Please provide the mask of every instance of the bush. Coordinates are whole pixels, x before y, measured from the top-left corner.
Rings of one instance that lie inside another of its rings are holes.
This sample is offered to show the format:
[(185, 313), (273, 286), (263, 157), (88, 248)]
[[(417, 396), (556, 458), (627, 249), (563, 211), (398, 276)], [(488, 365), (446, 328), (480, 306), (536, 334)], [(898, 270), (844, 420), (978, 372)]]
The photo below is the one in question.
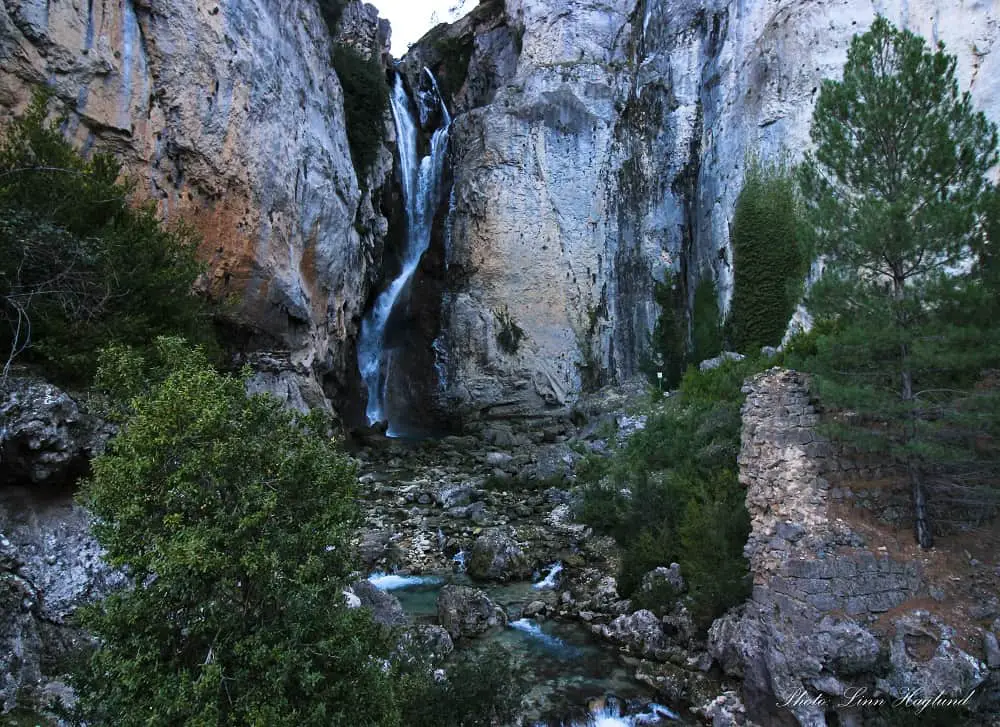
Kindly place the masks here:
[(333, 63), (343, 91), (346, 129), (354, 166), (360, 183), (364, 184), (365, 178), (375, 160), (383, 138), (383, 127), (382, 120), (387, 108), (389, 94), (383, 70), (378, 58), (366, 59), (351, 47), (336, 45), (333, 52)]
[(512, 654), (496, 645), (472, 652), (457, 653), (446, 667), (447, 678), (436, 680), (426, 664), (409, 669), (401, 677), (401, 709), (407, 727), (489, 727), (513, 722), (520, 706), (524, 685)]
[(673, 594), (639, 592), (643, 575), (654, 568), (679, 562), (689, 586), (688, 604), (697, 623), (703, 627), (748, 595), (748, 573), (743, 551), (750, 529), (743, 491), (736, 478), (741, 421), (742, 381), (763, 366), (760, 362), (727, 362), (713, 371), (688, 370), (681, 383), (681, 394), (668, 400), (660, 412), (649, 417), (646, 428), (636, 433), (609, 459), (589, 458), (577, 474), (585, 483), (576, 516), (600, 532), (612, 535), (623, 550), (617, 584), (623, 596), (637, 596), (643, 606), (659, 612), (671, 604), (657, 602), (657, 598), (673, 598)]
[(118, 182), (122, 167), (113, 157), (101, 153), (84, 160), (63, 137), (55, 124), (47, 123), (48, 96), (38, 93), (24, 116), (6, 127), (0, 146), (0, 315), (6, 324), (0, 334), (0, 344), (11, 356), (22, 352), (59, 381), (85, 383), (95, 371), (97, 350), (108, 343), (147, 344), (160, 334), (175, 333), (206, 344), (212, 338), (203, 302), (190, 291), (202, 269), (195, 259), (196, 237), (187, 229), (164, 230), (152, 206), (130, 207), (131, 185)]
[(336, 34), (340, 18), (347, 4), (345, 0), (317, 0), (319, 11), (332, 37)]
[(525, 335), (524, 331), (514, 320), (506, 306), (493, 312), (496, 320), (498, 328), (496, 335), (496, 339), (498, 344), (502, 350), (511, 355), (516, 354)]
[[(326, 438), (326, 424), (318, 415), (292, 417), (272, 396), (245, 396), (243, 379), (217, 374), (202, 354), (188, 350), (179, 339), (160, 339), (153, 368), (125, 349), (112, 349), (102, 357), (101, 381), (111, 392), (139, 392), (129, 403), (130, 416), (121, 432), (95, 464), (80, 496), (96, 517), (94, 532), (113, 566), (129, 572), (133, 585), (82, 611), (81, 624), (95, 635), (101, 645), (73, 678), (80, 699), (75, 717), (90, 724), (306, 725), (355, 724), (399, 725), (400, 718), (383, 661), (389, 641), (364, 610), (346, 608), (342, 591), (352, 570), (351, 539), (357, 514), (354, 498), (355, 466)], [(149, 370), (168, 372), (161, 381), (147, 381)]]
[(439, 75), (437, 79), (446, 97), (453, 97), (461, 88), (465, 82), (468, 73), (468, 69), (475, 47), (475, 39), (472, 35), (465, 37), (441, 37), (433, 42), (433, 47), (440, 57)]
[(783, 163), (767, 164), (752, 156), (747, 162), (743, 185), (735, 207), (732, 234), (734, 265), (734, 278), (729, 325), (732, 342), (737, 351), (755, 354), (763, 345), (779, 345), (802, 292), (806, 263), (800, 250), (797, 231), (799, 216), (795, 182), (791, 172)]

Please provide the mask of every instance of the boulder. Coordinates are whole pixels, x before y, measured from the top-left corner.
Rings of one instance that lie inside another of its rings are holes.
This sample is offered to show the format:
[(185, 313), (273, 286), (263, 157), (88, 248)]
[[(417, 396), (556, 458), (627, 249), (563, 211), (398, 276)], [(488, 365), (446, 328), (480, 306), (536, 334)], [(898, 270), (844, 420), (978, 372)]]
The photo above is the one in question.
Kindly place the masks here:
[(446, 514), (450, 517), (458, 519), (467, 519), (477, 524), (485, 523), (488, 519), (485, 506), (483, 502), (476, 502), (468, 505), (453, 507), (447, 510)]
[(842, 676), (864, 675), (875, 670), (880, 654), (880, 646), (874, 635), (854, 621), (837, 619), (827, 616), (820, 621), (815, 630), (809, 637), (804, 649), (821, 659), (828, 669)]
[(954, 642), (954, 629), (926, 611), (914, 611), (905, 614), (894, 621), (895, 633), (891, 641), (889, 659), (892, 670), (883, 678), (876, 681), (880, 691), (896, 699), (902, 699), (912, 694), (933, 695), (943, 694), (948, 697), (963, 697), (981, 685), (989, 676), (987, 665), (960, 649)]
[(361, 560), (367, 569), (370, 569), (391, 554), (393, 530), (389, 529), (369, 530), (362, 533), (360, 542), (358, 547)]
[(492, 467), (504, 467), (511, 463), (513, 459), (512, 455), (505, 452), (493, 451), (486, 454), (485, 462)]
[(526, 618), (534, 618), (546, 611), (547, 605), (544, 601), (536, 600), (527, 604), (522, 611), (522, 616)]
[(601, 627), (601, 635), (610, 641), (626, 647), (631, 652), (638, 655), (655, 657), (666, 648), (667, 642), (659, 619), (650, 611), (643, 609), (631, 614), (617, 617), (609, 624)]
[(485, 532), (476, 539), (467, 561), (467, 571), (471, 577), (482, 580), (507, 581), (530, 577), (531, 570), (526, 557), (511, 533), (507, 529), (493, 528)]
[(745, 359), (744, 355), (735, 352), (725, 351), (718, 356), (713, 358), (704, 360), (699, 363), (699, 371), (706, 371), (718, 368), (727, 361), (741, 361)]
[(88, 468), (90, 459), (100, 453), (114, 429), (98, 418), (83, 412), (72, 398), (60, 389), (43, 381), (28, 377), (9, 377), (0, 393), (0, 476), (0, 484), (47, 485), (69, 485)]
[(437, 492), (435, 497), (437, 504), (446, 509), (459, 506), (467, 505), (474, 501), (478, 495), (477, 489), (471, 485), (465, 484), (446, 487)]
[(506, 624), (506, 616), (501, 608), (494, 604), (490, 598), (481, 590), (465, 586), (447, 585), (441, 589), (437, 602), (438, 621), (452, 639), (464, 638), (477, 636), (494, 627)]
[(692, 711), (700, 716), (713, 727), (751, 727), (752, 723), (746, 719), (746, 709), (736, 691), (727, 691), (715, 698), (693, 708)]
[(253, 369), (253, 373), (246, 381), (245, 385), (248, 394), (268, 394), (278, 399), (286, 409), (306, 414), (315, 408), (329, 415), (333, 414), (333, 408), (323, 391), (322, 386), (309, 368), (301, 364), (293, 362), (291, 356), (284, 352), (256, 352), (247, 356), (245, 361)]
[(672, 590), (676, 594), (683, 593), (686, 589), (686, 584), (681, 574), (680, 567), (678, 563), (672, 563), (669, 568), (660, 566), (651, 571), (647, 572), (643, 577), (641, 583), (641, 590), (648, 592), (660, 589), (666, 587)]
[(984, 652), (986, 656), (986, 660), (987, 664), (990, 669), (1000, 669), (1000, 645), (995, 634), (991, 630), (984, 632)]
[(28, 708), (44, 704), (48, 696), (66, 688), (58, 682), (59, 674), (50, 671), (66, 654), (88, 639), (68, 619), (79, 606), (100, 598), (128, 582), (121, 573), (113, 570), (102, 559), (103, 551), (90, 532), (91, 516), (68, 495), (39, 497), (35, 488), (0, 488), (0, 713), (20, 706)]
[(453, 641), (447, 630), (441, 626), (437, 625), (419, 624), (406, 629), (401, 636), (398, 645), (398, 650), (402, 653), (429, 657), (433, 661), (440, 661), (449, 655), (454, 649)]
[(408, 624), (408, 619), (398, 599), (390, 593), (381, 590), (366, 580), (359, 580), (351, 585), (351, 591), (360, 601), (360, 605), (371, 610), (374, 621), (387, 626), (398, 626)]
[(688, 645), (695, 637), (697, 630), (693, 618), (684, 603), (678, 601), (669, 612), (661, 618), (661, 624), (664, 634), (672, 641), (681, 645)]
[(580, 459), (580, 455), (573, 451), (564, 443), (546, 445), (538, 450), (535, 468), (535, 476), (541, 480), (548, 480), (558, 478), (565, 478), (573, 473), (576, 462)]

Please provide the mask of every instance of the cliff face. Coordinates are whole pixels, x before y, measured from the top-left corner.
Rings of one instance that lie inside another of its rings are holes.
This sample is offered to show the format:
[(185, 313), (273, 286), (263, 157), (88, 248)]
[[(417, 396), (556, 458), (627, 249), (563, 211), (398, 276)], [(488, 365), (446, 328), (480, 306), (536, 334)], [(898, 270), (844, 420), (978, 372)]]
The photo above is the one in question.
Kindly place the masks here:
[[(229, 317), (236, 344), (290, 350), (293, 365), (301, 371), (332, 375), (335, 387), (353, 365), (352, 342), (388, 226), (379, 209), (378, 193), (392, 169), (392, 154), (384, 147), (367, 180), (359, 180), (353, 168), (345, 130), (341, 86), (330, 62), (330, 35), (312, 0), (221, 0), (215, 4), (186, 0), (111, 0), (107, 2), (48, 2), (44, 0), (6, 0), (0, 7), (0, 112), (16, 114), (29, 101), (34, 87), (47, 83), (70, 114), (69, 131), (83, 149), (98, 148), (118, 154), (142, 195), (155, 201), (166, 220), (190, 222), (204, 237), (201, 255), (211, 269), (203, 285), (216, 298), (233, 304)], [(387, 47), (388, 28), (371, 7), (355, 3), (347, 8), (341, 32), (366, 54), (382, 54)], [(392, 134), (388, 118), (371, 120)]]
[[(731, 293), (732, 275), (729, 228), (748, 150), (797, 158), (807, 146), (809, 123), (820, 80), (840, 74), (852, 34), (865, 31), (878, 11), (958, 55), (961, 88), (971, 90), (977, 107), (1000, 120), (1000, 54), (995, 52), (1000, 14), (989, 0), (615, 0), (597, 5), (571, 0), (494, 0), (481, 4), (472, 18), (432, 31), (413, 48), (403, 64), (412, 79), (424, 64), (442, 78), (456, 115), (452, 136), (454, 187), (444, 231), (450, 283), (444, 296), (440, 340), (445, 401), (469, 412), (490, 415), (535, 413), (571, 402), (584, 386), (635, 376), (646, 354), (648, 335), (659, 312), (652, 298), (654, 282), (674, 270), (690, 302), (699, 279), (715, 278), (724, 308)], [(511, 322), (525, 332), (517, 350), (499, 344)]]
[[(878, 11), (958, 54), (960, 84), (991, 117), (1000, 120), (1000, 14), (990, 0), (613, 0), (597, 5), (576, 0), (485, 0), (464, 20), (434, 29), (410, 51), (402, 66), (413, 90), (427, 89), (422, 66), (433, 69), (456, 117), (451, 131), (452, 195), (439, 211), (431, 248), (414, 285), (414, 344), (428, 408), (479, 416), (531, 415), (564, 408), (585, 388), (635, 376), (648, 355), (647, 340), (659, 311), (653, 300), (654, 284), (674, 272), (689, 303), (700, 280), (715, 279), (725, 307), (732, 280), (729, 228), (747, 151), (796, 156), (807, 146), (810, 115), (820, 80), (840, 73), (851, 35), (864, 30)], [(0, 113), (17, 114), (38, 84), (48, 84), (71, 113), (69, 131), (83, 147), (113, 150), (167, 219), (188, 221), (204, 235), (202, 255), (211, 268), (203, 286), (218, 299), (236, 302), (228, 315), (233, 342), (250, 349), (284, 349), (296, 375), (319, 376), (337, 402), (358, 404), (354, 343), (360, 318), (381, 275), (388, 231), (402, 235), (390, 146), (383, 146), (367, 179), (358, 180), (348, 151), (340, 84), (329, 62), (329, 35), (312, 0), (223, 0), (209, 5), (191, 0), (121, 0), (71, 3), (7, 0), (0, 9)], [(369, 54), (385, 54), (387, 31), (372, 8), (354, 1), (346, 10), (339, 39)], [(392, 140), (389, 117), (375, 120)]]

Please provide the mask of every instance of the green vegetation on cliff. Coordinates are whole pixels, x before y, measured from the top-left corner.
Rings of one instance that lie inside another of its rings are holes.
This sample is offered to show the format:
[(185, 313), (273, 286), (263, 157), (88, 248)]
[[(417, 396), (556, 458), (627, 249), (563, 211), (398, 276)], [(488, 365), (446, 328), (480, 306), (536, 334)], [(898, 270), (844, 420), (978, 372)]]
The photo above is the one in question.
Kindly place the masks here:
[(351, 47), (336, 44), (333, 51), (333, 63), (343, 91), (346, 129), (353, 162), (360, 184), (364, 184), (368, 172), (375, 161), (383, 138), (383, 119), (388, 106), (389, 94), (384, 71), (378, 58), (366, 58)]
[(733, 349), (744, 353), (755, 353), (763, 346), (777, 346), (781, 341), (800, 296), (805, 267), (797, 237), (799, 214), (795, 181), (790, 170), (782, 164), (767, 164), (752, 156), (747, 163), (743, 185), (736, 204), (732, 228), (732, 240), (734, 272), (733, 293), (727, 325)]
[(133, 185), (120, 181), (121, 165), (108, 154), (81, 156), (63, 136), (56, 121), (48, 121), (48, 95), (39, 92), (24, 115), (5, 128), (0, 143), (0, 340), (4, 362), (21, 354), (59, 380), (76, 384), (87, 382), (95, 369), (97, 349), (112, 342), (144, 346), (160, 334), (175, 333), (203, 343), (212, 339), (203, 301), (191, 292), (201, 269), (194, 256), (197, 238), (186, 228), (165, 229), (152, 205), (132, 206)]
[(686, 343), (687, 339), (687, 331), (683, 288), (677, 275), (670, 275), (664, 282), (655, 284), (654, 297), (661, 311), (655, 323), (651, 339), (651, 348), (654, 360), (648, 365), (647, 374), (653, 382), (658, 372), (663, 372), (663, 385), (669, 388), (675, 387), (680, 381), (683, 374), (687, 359)]

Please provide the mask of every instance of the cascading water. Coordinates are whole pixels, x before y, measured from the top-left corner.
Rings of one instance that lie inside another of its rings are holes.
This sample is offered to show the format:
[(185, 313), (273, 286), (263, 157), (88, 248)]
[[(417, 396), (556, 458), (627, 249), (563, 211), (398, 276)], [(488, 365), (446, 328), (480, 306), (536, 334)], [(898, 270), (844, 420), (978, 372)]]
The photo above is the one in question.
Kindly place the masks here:
[(417, 150), (417, 128), (401, 74), (397, 74), (391, 98), (391, 105), (397, 136), (406, 224), (405, 246), (400, 273), (378, 297), (373, 307), (363, 320), (358, 345), (358, 361), (360, 373), (368, 392), (366, 415), (370, 425), (387, 421), (389, 436), (395, 436), (386, 401), (386, 383), (392, 366), (393, 352), (386, 348), (387, 329), (393, 310), (417, 269), (422, 255), (429, 247), (434, 216), (440, 193), (451, 118), (431, 72), (425, 68), (441, 110), (441, 125), (432, 135), (429, 154), (420, 160)]

